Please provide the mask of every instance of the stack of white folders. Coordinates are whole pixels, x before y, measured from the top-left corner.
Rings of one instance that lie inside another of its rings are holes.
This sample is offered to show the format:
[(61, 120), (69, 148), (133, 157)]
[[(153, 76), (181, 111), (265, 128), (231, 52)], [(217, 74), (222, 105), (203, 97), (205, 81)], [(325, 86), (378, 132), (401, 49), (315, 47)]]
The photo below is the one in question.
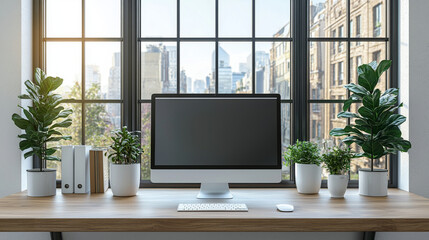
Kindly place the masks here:
[(91, 148), (91, 146), (80, 145), (82, 146), (62, 146), (62, 159), (61, 164), (62, 186), (62, 193), (88, 193), (90, 190), (89, 152)]

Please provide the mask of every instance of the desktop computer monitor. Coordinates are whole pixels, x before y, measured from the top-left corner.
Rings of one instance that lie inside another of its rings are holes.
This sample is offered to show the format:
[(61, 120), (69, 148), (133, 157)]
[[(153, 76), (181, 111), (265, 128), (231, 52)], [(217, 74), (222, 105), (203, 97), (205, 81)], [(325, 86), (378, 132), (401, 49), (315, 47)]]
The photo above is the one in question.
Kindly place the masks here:
[(153, 94), (152, 99), (151, 132), (151, 181), (155, 183), (201, 183), (200, 193), (197, 198), (233, 198), (229, 190), (228, 183), (275, 183), (281, 181), (280, 95), (276, 94), (231, 95), (223, 94), (216, 95), (204, 94), (186, 94), (182, 95), (162, 94)]

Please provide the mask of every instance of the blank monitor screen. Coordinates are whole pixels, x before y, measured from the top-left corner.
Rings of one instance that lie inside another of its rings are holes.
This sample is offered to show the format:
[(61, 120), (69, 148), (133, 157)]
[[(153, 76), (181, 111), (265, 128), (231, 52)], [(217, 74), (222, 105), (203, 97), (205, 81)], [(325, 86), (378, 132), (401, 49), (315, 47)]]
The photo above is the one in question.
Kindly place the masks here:
[(241, 97), (233, 96), (204, 96), (174, 95), (159, 95), (155, 94), (152, 99), (152, 168), (217, 169), (276, 169), (281, 167), (280, 136), (280, 107), (279, 96), (275, 94), (246, 96)]

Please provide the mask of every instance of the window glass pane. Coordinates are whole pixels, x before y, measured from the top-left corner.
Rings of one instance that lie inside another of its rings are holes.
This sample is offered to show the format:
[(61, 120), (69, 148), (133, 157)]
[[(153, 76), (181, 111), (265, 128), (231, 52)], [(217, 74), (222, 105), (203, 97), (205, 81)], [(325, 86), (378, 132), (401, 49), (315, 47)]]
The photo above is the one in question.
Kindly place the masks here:
[(177, 0), (141, 0), (141, 37), (177, 37)]
[(85, 0), (85, 37), (121, 37), (121, 0)]
[[(382, 60), (387, 59), (387, 51), (385, 42), (360, 42), (357, 44), (351, 41), (350, 50), (350, 59), (354, 63), (351, 69), (351, 82), (356, 83), (358, 79), (357, 67), (363, 64), (367, 64), (373, 61), (377, 61), (378, 64)], [(387, 78), (386, 73), (383, 73), (379, 80), (377, 87), (382, 90), (386, 90), (386, 84)]]
[(347, 37), (347, 26), (346, 22), (347, 10), (347, 0), (319, 0), (317, 1), (309, 1), (309, 29), (311, 37)]
[(291, 44), (288, 42), (257, 42), (255, 46), (255, 51), (256, 55), (255, 60), (256, 81), (255, 86), (256, 93), (276, 93), (280, 94), (282, 99), (290, 99), (291, 73)]
[(219, 37), (252, 37), (252, 0), (233, 0), (235, 1), (227, 0), (219, 0)]
[[(281, 106), (281, 133), (282, 149), (282, 153), (286, 151), (288, 146), (290, 145), (291, 139), (291, 109), (290, 104), (282, 103)], [(286, 167), (285, 167), (283, 163), (282, 172), (282, 179), (285, 180), (290, 180), (290, 166)], [(283, 157), (281, 161), (284, 161)]]
[[(62, 140), (58, 142), (49, 144), (48, 147), (59, 147), (63, 145), (82, 145), (82, 109), (81, 104), (73, 103), (69, 103), (61, 105), (66, 109), (72, 109), (74, 113), (69, 116), (72, 120), (72, 125), (67, 128), (60, 129), (60, 132), (65, 136), (72, 136), (72, 140), (68, 140), (66, 141)], [(61, 179), (61, 162), (57, 161), (47, 161), (47, 168), (57, 169), (56, 176), (57, 179)], [(61, 148), (53, 155), (61, 158)]]
[[(218, 52), (219, 56), (218, 72), (219, 76), (218, 81), (218, 89), (219, 93), (252, 93), (252, 78), (249, 69), (253, 68), (251, 63), (252, 59), (252, 46), (250, 42), (219, 42), (219, 48)], [(197, 91), (195, 87), (193, 92), (201, 92), (201, 90)]]
[(317, 141), (329, 139), (334, 139), (329, 134), (330, 130), (334, 128), (343, 128), (347, 125), (347, 120), (343, 118), (338, 118), (337, 115), (341, 109), (343, 105), (342, 103), (333, 103), (329, 104), (321, 103), (310, 103), (310, 135), (309, 139), (312, 141)]
[(215, 93), (215, 82), (214, 78), (215, 68), (215, 44), (211, 42), (182, 42), (180, 46), (181, 47), (180, 54), (181, 69), (180, 76), (180, 93)]
[(121, 42), (87, 42), (85, 50), (85, 97), (88, 99), (121, 99)]
[(177, 93), (177, 52), (176, 43), (162, 42), (143, 42), (141, 46), (141, 87), (142, 99), (151, 99), (151, 95), (154, 93)]
[(215, 0), (181, 0), (180, 4), (180, 33), (181, 37), (215, 37)]
[(144, 180), (150, 180), (150, 173), (151, 151), (151, 104), (141, 104), (141, 142), (144, 153), (141, 156), (141, 179)]
[(67, 99), (71, 98), (76, 99), (81, 99), (82, 93), (81, 87), (82, 71), (82, 64), (81, 59), (82, 51), (80, 42), (46, 42), (46, 71), (48, 76), (57, 76), (63, 78), (63, 84), (54, 92), (61, 94), (63, 98)]
[(85, 105), (85, 144), (90, 145), (94, 147), (106, 147), (110, 146), (111, 142), (112, 131), (119, 129), (121, 126), (121, 104), (117, 103), (110, 103), (106, 104), (102, 103), (89, 103)]
[(311, 42), (310, 45), (309, 77), (310, 83), (310, 99), (337, 99), (346, 98), (346, 90), (344, 86), (347, 82), (347, 46), (346, 42)]
[(55, 0), (46, 0), (46, 37), (82, 37), (82, 0), (65, 0), (61, 1)]
[(370, 1), (358, 0), (350, 0), (351, 10), (351, 14), (350, 19), (354, 19), (355, 28), (356, 28), (355, 35), (352, 35), (352, 37), (386, 37), (387, 24), (386, 19), (387, 19), (386, 12), (386, 0), (374, 0)]
[(255, 5), (255, 37), (290, 37), (290, 0), (256, 0)]

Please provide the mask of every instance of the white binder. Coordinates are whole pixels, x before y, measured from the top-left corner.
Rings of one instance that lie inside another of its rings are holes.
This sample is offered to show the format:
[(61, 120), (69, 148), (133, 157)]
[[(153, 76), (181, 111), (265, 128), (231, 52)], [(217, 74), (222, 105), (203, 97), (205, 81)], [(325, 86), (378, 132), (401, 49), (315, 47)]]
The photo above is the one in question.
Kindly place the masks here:
[(74, 146), (62, 146), (61, 149), (61, 178), (62, 192), (63, 194), (70, 193), (74, 193)]
[(91, 148), (91, 146), (81, 145), (79, 146), (75, 146), (74, 149), (74, 164), (75, 168), (74, 175), (74, 192), (77, 193), (89, 193), (90, 191), (90, 173), (89, 156), (89, 152)]

